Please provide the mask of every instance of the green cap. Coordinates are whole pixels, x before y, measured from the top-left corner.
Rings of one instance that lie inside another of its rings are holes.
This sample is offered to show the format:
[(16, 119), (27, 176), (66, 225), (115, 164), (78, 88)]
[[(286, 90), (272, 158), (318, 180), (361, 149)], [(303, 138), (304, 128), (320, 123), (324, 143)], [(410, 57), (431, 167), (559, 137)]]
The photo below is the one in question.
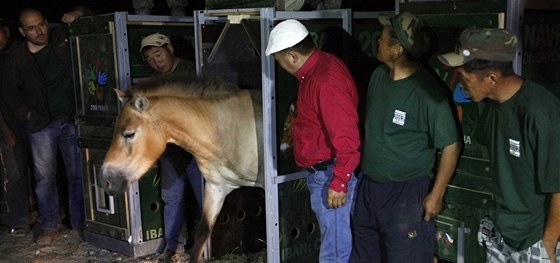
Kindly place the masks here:
[(380, 14), (379, 21), (383, 26), (391, 26), (395, 32), (401, 44), (406, 51), (415, 57), (419, 57), (429, 49), (431, 45), (430, 35), (423, 20), (409, 12), (405, 11), (393, 17), (385, 14)]
[(513, 61), (516, 55), (517, 45), (517, 37), (511, 32), (507, 30), (495, 28), (485, 28), (481, 29), (471, 28), (463, 31), (459, 38), (457, 47), (455, 52), (439, 55), (438, 58), (443, 64), (454, 67), (460, 66), (474, 59), (479, 59), (500, 62), (506, 62)]

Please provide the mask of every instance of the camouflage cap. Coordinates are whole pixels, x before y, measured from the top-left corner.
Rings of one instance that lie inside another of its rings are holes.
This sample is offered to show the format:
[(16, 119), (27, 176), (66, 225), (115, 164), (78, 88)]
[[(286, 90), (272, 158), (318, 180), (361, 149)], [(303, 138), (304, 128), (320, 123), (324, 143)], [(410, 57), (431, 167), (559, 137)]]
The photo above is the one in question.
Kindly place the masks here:
[(430, 35), (426, 26), (423, 20), (409, 12), (405, 11), (393, 17), (385, 14), (380, 14), (379, 21), (383, 26), (391, 26), (395, 32), (401, 44), (406, 51), (415, 57), (419, 57), (429, 49), (431, 45)]
[(460, 66), (474, 59), (479, 59), (491, 61), (504, 62), (513, 61), (516, 55), (517, 43), (517, 37), (511, 32), (505, 29), (491, 28), (482, 28), (484, 29), (471, 28), (463, 31), (459, 38), (457, 47), (455, 51), (437, 56), (438, 58), (443, 64), (454, 67)]

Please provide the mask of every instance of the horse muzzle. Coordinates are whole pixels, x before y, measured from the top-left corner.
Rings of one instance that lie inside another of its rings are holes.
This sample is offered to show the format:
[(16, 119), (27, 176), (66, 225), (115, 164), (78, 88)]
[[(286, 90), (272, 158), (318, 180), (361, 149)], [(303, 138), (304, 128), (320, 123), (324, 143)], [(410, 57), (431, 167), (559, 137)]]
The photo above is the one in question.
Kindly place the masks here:
[(128, 190), (128, 179), (121, 173), (109, 167), (103, 166), (100, 174), (96, 177), (97, 182), (97, 186), (103, 188), (106, 193), (113, 196), (124, 193)]

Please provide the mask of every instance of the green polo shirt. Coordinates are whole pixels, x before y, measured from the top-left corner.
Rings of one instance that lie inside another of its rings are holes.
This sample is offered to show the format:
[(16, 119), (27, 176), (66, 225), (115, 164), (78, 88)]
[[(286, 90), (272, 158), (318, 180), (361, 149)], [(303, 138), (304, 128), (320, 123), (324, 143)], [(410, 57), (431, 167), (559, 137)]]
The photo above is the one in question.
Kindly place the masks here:
[(383, 64), (374, 71), (370, 80), (367, 97), (365, 128), (365, 136), (362, 167), (365, 174), (375, 181), (380, 182), (400, 182), (427, 175), (432, 177), (436, 158), (436, 150), (452, 144), (460, 139), (455, 119), (451, 109), (450, 102), (444, 91), (446, 87), (425, 69), (421, 67), (408, 77), (400, 80), (394, 81), (389, 78), (389, 68)]
[(543, 234), (549, 206), (549, 193), (560, 192), (560, 161), (557, 156), (560, 151), (560, 141), (557, 137), (560, 131), (560, 101), (544, 87), (533, 82), (525, 80), (520, 90), (511, 98), (505, 102), (499, 103), (489, 100), (482, 115), (475, 135), (488, 147), (490, 153), (491, 169), (492, 178), (494, 183), (497, 208), (495, 214), (492, 218), (507, 244), (513, 248), (519, 250), (526, 249), (541, 239)]

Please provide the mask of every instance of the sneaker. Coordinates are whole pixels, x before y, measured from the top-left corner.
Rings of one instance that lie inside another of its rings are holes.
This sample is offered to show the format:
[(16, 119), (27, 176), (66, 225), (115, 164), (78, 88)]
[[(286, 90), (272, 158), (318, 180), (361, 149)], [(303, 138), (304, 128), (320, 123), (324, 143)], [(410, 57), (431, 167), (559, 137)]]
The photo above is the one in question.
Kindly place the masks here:
[(45, 230), (37, 237), (36, 242), (38, 245), (45, 246), (51, 245), (54, 240), (58, 238), (59, 234), (58, 231), (54, 230)]
[(15, 236), (25, 236), (27, 233), (27, 229), (22, 227), (15, 227), (17, 228), (12, 228), (10, 231), (10, 235)]
[(185, 11), (183, 7), (172, 7), (171, 10), (170, 15), (173, 16), (185, 16)]
[(150, 9), (146, 8), (138, 8), (140, 9), (136, 9), (135, 12), (136, 15), (150, 15)]

